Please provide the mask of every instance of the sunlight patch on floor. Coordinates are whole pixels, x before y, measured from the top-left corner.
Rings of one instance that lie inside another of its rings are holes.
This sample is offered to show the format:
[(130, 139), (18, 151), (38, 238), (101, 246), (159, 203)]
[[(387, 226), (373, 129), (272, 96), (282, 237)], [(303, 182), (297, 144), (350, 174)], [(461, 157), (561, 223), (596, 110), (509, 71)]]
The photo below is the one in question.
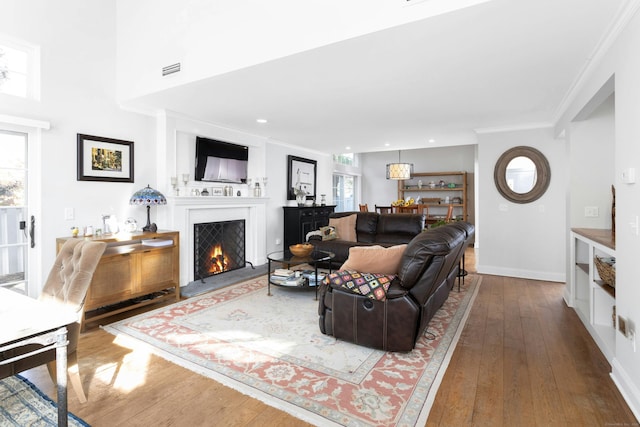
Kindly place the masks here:
[[(275, 357), (294, 353), (296, 343), (291, 341), (264, 337), (256, 333), (238, 330), (226, 330), (201, 334), (179, 334), (168, 337), (168, 341), (183, 348), (190, 348), (197, 351), (208, 359), (228, 360), (234, 363), (249, 364), (271, 361)], [(204, 335), (208, 339), (203, 339)]]
[(131, 349), (132, 351), (124, 356), (120, 362), (106, 364), (95, 370), (95, 376), (100, 380), (123, 392), (129, 392), (145, 384), (147, 379), (148, 366), (150, 362), (151, 356), (147, 346), (127, 337), (117, 336), (113, 342), (119, 346)]

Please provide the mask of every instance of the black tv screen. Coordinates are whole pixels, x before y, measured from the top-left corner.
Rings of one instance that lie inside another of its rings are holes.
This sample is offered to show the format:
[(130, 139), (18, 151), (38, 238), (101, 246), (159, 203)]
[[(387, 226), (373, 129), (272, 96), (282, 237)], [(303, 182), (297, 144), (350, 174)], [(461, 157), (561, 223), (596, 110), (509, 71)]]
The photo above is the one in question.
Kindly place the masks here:
[(236, 144), (211, 139), (197, 136), (196, 139), (196, 154), (195, 181), (221, 182), (232, 183), (246, 183), (247, 176), (248, 156), (248, 147)]

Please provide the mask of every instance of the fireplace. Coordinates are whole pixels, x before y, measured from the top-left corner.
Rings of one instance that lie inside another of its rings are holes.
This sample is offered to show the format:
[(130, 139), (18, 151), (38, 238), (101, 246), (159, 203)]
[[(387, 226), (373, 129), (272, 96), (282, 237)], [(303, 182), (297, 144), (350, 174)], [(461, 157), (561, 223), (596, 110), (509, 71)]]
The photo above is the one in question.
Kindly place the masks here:
[(246, 262), (245, 255), (245, 219), (194, 224), (194, 280), (201, 280), (214, 275), (245, 267)]

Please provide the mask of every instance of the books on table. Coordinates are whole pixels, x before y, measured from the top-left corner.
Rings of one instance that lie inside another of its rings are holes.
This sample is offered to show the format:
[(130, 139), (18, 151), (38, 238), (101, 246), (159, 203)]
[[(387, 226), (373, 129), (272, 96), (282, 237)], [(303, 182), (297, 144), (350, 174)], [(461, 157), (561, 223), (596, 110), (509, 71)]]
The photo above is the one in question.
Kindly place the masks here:
[(309, 286), (311, 287), (319, 285), (325, 277), (324, 273), (319, 272), (316, 279), (315, 270), (308, 270), (296, 271), (285, 269), (276, 269), (270, 276), (271, 283), (282, 286), (289, 286), (296, 287)]
[(301, 275), (297, 276), (295, 274), (290, 276), (284, 276), (273, 274), (270, 277), (271, 283), (282, 286), (300, 287), (304, 286), (306, 282), (306, 278)]

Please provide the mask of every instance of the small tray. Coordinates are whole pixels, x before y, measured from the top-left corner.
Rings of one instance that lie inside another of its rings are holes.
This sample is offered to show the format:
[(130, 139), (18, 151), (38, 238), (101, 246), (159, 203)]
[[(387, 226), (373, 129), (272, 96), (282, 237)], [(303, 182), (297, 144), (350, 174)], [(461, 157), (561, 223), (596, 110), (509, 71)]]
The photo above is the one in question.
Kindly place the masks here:
[(141, 241), (142, 245), (149, 246), (158, 247), (169, 246), (173, 245), (173, 240), (169, 239), (142, 239)]

